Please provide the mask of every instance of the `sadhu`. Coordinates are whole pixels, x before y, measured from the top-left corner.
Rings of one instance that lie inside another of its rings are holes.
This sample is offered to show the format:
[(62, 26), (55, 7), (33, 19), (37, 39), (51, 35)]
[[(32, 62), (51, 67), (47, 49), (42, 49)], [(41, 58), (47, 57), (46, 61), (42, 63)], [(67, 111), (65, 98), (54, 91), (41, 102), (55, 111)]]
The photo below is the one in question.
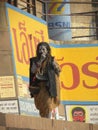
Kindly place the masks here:
[(30, 76), (30, 80), (29, 89), (31, 97), (34, 98), (36, 108), (39, 110), (41, 118), (42, 117), (51, 118), (52, 116), (52, 111), (59, 106), (60, 102), (60, 88), (59, 77), (61, 70), (61, 69), (58, 63), (56, 62), (55, 57), (51, 56), (51, 49), (48, 43), (46, 42), (41, 42), (37, 45), (36, 56), (31, 58), (30, 59)]

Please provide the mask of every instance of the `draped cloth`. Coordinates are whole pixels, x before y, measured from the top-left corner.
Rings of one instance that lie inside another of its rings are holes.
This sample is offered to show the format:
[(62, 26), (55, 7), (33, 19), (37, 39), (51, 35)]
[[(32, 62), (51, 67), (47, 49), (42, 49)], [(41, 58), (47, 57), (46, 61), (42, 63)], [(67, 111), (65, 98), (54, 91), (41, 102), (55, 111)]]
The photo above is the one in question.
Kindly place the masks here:
[(50, 112), (58, 106), (60, 102), (60, 94), (59, 81), (57, 76), (55, 76), (56, 80), (57, 95), (56, 97), (51, 97), (48, 92), (46, 88), (46, 86), (45, 82), (40, 83), (40, 88), (41, 88), (39, 93), (36, 95), (34, 95), (36, 109), (37, 108), (40, 112), (41, 117), (48, 117), (49, 116), (49, 112)]
[[(35, 82), (35, 85), (34, 82), (32, 84), (32, 78), (33, 80), (36, 75), (31, 73), (31, 72), (30, 70), (31, 75), (30, 76), (30, 90), (31, 94), (34, 99), (36, 108), (39, 110), (41, 118), (42, 117), (47, 117), (49, 116), (49, 112), (50, 112), (58, 106), (60, 102), (60, 88), (59, 77), (55, 72), (53, 69), (53, 68), (52, 64), (51, 64), (54, 59), (55, 58), (51, 58), (50, 61), (50, 65), (49, 63), (47, 67), (45, 63), (43, 69), (44, 70), (46, 70), (46, 76), (47, 78), (48, 76), (48, 81), (46, 77), (46, 79), (47, 80), (43, 80)], [(31, 90), (34, 90), (32, 89), (33, 87), (37, 88), (39, 87), (40, 89), (38, 93), (33, 93), (35, 92)], [(29, 61), (31, 62), (33, 62), (29, 64), (31, 64), (31, 67), (34, 61), (36, 64), (37, 60), (36, 58), (33, 58)]]

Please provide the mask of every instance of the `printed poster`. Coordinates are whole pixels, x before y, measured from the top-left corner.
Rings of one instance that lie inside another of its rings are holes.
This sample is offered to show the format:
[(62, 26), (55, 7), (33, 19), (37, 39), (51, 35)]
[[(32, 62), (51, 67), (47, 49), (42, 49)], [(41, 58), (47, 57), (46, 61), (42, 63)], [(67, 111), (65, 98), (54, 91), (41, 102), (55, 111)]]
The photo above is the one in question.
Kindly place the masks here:
[(53, 57), (54, 55), (61, 68), (60, 79), (60, 84), (61, 102), (64, 104), (98, 104), (98, 44), (86, 44), (80, 43), (82, 44), (72, 44), (68, 45), (64, 44), (57, 44), (51, 43), (52, 53)]
[(39, 117), (39, 111), (36, 107), (34, 103), (34, 98), (30, 99), (31, 98), (23, 98), (21, 97), (17, 100), (19, 100), (19, 104), (20, 114), (22, 115), (26, 115)]
[(48, 1), (47, 5), (48, 13), (47, 19), (48, 23), (49, 37), (50, 39), (58, 41), (68, 41), (72, 39), (72, 32), (70, 28), (71, 26), (71, 17), (67, 15), (71, 14), (70, 13), (70, 4), (67, 3), (66, 5), (64, 2), (69, 2), (69, 0), (50, 0), (50, 4)]
[(4, 98), (15, 97), (16, 95), (15, 89), (14, 76), (0, 76), (0, 98)]
[(89, 123), (98, 124), (98, 105), (66, 105), (66, 111), (67, 117), (67, 121), (75, 121)]
[(19, 114), (18, 103), (18, 101), (16, 100), (3, 100), (5, 101), (0, 101), (0, 112), (5, 113)]
[[(30, 58), (36, 55), (36, 48), (38, 43), (44, 41), (49, 42), (48, 36), (48, 32), (47, 25), (46, 21), (42, 20), (42, 19), (35, 16), (19, 9), (11, 5), (6, 3), (6, 14), (8, 19), (8, 23), (10, 34), (11, 44), (13, 55), (14, 70), (17, 80), (17, 84), (18, 92), (19, 96), (25, 97), (29, 97), (28, 86), (29, 68), (29, 64)], [(12, 17), (15, 16), (14, 18)]]

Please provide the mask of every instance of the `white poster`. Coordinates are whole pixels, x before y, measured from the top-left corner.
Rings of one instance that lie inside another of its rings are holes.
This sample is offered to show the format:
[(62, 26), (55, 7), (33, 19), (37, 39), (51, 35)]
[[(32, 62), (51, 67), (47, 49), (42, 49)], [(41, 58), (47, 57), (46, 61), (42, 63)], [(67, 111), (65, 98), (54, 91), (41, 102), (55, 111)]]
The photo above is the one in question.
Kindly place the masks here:
[(19, 113), (18, 106), (18, 101), (16, 100), (7, 100), (3, 101), (0, 101), (0, 112), (5, 113), (9, 113), (18, 114)]
[(19, 104), (20, 114), (25, 115), (35, 116), (39, 117), (39, 112), (34, 103), (34, 99), (32, 98), (28, 98), (20, 97), (19, 100)]
[(14, 76), (0, 76), (0, 98), (4, 98), (15, 97), (16, 95), (15, 89)]
[[(22, 76), (17, 75), (17, 80), (18, 92), (18, 96), (21, 97), (29, 97), (30, 95), (28, 87), (29, 85), (29, 81), (28, 81), (30, 79), (27, 78), (25, 78), (25, 80), (24, 80)], [(27, 80), (26, 79), (29, 79)]]
[(83, 105), (85, 106), (81, 105), (66, 105), (66, 109), (67, 121), (76, 121), (89, 123), (98, 124), (98, 105)]

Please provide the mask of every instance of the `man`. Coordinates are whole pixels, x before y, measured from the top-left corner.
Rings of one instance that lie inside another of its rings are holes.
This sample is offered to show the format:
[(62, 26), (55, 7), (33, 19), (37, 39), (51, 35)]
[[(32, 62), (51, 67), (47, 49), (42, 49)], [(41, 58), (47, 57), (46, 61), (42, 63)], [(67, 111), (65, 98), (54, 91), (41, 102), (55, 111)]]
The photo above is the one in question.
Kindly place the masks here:
[(52, 112), (59, 104), (60, 103), (59, 94), (60, 91), (59, 90), (60, 86), (59, 81), (59, 75), (61, 70), (59, 65), (57, 63), (53, 56), (51, 56), (51, 50), (49, 44), (45, 42), (40, 42), (37, 47), (36, 53), (36, 57), (32, 57), (30, 60), (30, 83), (29, 88), (31, 96), (32, 97), (34, 97), (35, 104), (37, 109), (39, 109), (40, 115), (42, 117), (52, 118)]
[(81, 107), (76, 107), (72, 109), (72, 115), (73, 121), (81, 122), (85, 122), (85, 110)]

